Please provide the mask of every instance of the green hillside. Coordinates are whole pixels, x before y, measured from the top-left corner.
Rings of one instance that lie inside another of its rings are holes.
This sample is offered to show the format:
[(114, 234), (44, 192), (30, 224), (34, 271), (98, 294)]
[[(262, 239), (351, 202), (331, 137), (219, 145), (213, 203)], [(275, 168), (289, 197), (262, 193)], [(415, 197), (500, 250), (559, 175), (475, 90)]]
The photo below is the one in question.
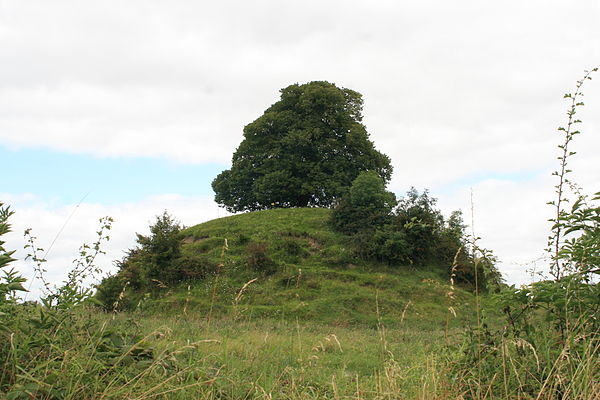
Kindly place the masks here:
[[(450, 306), (464, 317), (472, 313), (459, 310), (472, 304), (472, 295), (459, 289), (452, 289), (447, 275), (448, 266), (413, 267), (409, 266), (380, 264), (362, 260), (354, 255), (347, 237), (330, 229), (328, 223), (330, 210), (319, 208), (292, 208), (253, 212), (217, 219), (188, 228), (180, 232), (181, 250), (184, 261), (182, 268), (197, 279), (177, 284), (166, 284), (157, 280), (152, 295), (141, 301), (140, 307), (155, 311), (170, 310), (174, 307), (197, 313), (244, 318), (264, 317), (291, 320), (308, 320), (338, 325), (364, 324), (374, 326), (380, 321), (391, 326), (402, 321), (425, 328), (438, 328), (447, 322)], [(139, 301), (140, 296), (132, 290), (126, 294)]]

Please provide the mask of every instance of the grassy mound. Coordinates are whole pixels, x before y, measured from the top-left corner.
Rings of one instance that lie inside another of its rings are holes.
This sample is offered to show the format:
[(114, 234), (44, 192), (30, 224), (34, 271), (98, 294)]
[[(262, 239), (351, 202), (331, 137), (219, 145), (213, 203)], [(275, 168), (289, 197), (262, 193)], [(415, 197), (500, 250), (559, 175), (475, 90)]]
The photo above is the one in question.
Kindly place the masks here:
[(331, 230), (328, 224), (330, 210), (315, 208), (295, 208), (270, 210), (242, 214), (214, 220), (185, 229), (182, 233), (182, 254), (208, 272), (200, 280), (161, 289), (158, 296), (143, 306), (156, 311), (179, 309), (211, 316), (254, 319), (263, 317), (290, 320), (307, 320), (341, 326), (360, 324), (375, 326), (382, 321), (387, 325), (403, 322), (424, 328), (437, 329), (445, 325), (449, 315), (448, 308), (459, 311), (474, 301), (468, 292), (451, 288), (447, 275), (447, 267), (419, 267), (379, 264), (362, 260), (354, 255), (347, 237)]

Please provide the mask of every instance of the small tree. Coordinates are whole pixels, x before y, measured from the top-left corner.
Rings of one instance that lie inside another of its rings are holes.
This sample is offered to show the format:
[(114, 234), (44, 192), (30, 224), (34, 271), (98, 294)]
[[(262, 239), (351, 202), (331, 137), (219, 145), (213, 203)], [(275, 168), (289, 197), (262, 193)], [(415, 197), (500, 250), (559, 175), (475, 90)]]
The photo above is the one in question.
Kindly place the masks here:
[(137, 241), (139, 245), (139, 251), (137, 255), (142, 264), (147, 279), (152, 279), (164, 281), (173, 281), (177, 279), (172, 272), (173, 265), (173, 261), (179, 257), (181, 253), (181, 239), (178, 234), (181, 230), (181, 224), (165, 211), (161, 215), (157, 216), (154, 225), (150, 225), (150, 235), (148, 236), (137, 234)]
[(119, 268), (117, 274), (104, 278), (97, 288), (96, 298), (104, 304), (105, 308), (112, 309), (115, 302), (125, 287), (129, 287), (135, 291), (159, 286), (163, 283), (174, 283), (184, 278), (180, 272), (181, 268), (181, 239), (178, 234), (182, 230), (180, 223), (165, 211), (162, 215), (157, 216), (154, 224), (150, 226), (150, 236), (136, 234), (138, 246), (129, 250), (124, 258), (116, 263)]
[[(112, 310), (115, 303), (119, 297), (125, 294), (125, 288), (127, 288), (127, 294), (133, 295), (133, 299), (140, 296), (145, 291), (163, 288), (167, 285), (176, 284), (181, 282), (202, 279), (217, 269), (216, 264), (208, 259), (196, 256), (192, 257), (184, 255), (181, 251), (182, 243), (180, 233), (182, 229), (182, 225), (166, 212), (156, 217), (154, 224), (150, 226), (150, 236), (137, 234), (137, 247), (129, 250), (124, 258), (116, 263), (120, 270), (114, 275), (104, 278), (97, 288), (96, 298), (103, 304), (106, 309)], [(133, 304), (131, 295), (124, 299), (119, 299), (119, 306), (125, 308)]]
[(367, 172), (362, 172), (352, 183), (347, 195), (343, 197), (332, 213), (331, 222), (334, 229), (347, 234), (354, 234), (360, 231), (373, 231), (377, 228), (382, 226), (388, 222), (393, 208), (396, 204), (396, 199), (394, 194), (386, 190), (384, 180), (371, 170)]
[(436, 207), (437, 199), (430, 196), (427, 190), (420, 194), (414, 187), (408, 191), (406, 196), (400, 200), (394, 220), (394, 225), (405, 232), (407, 241), (411, 244), (412, 250), (411, 261), (416, 264), (423, 264), (435, 258), (435, 249), (439, 235), (444, 225), (444, 219), (442, 214)]

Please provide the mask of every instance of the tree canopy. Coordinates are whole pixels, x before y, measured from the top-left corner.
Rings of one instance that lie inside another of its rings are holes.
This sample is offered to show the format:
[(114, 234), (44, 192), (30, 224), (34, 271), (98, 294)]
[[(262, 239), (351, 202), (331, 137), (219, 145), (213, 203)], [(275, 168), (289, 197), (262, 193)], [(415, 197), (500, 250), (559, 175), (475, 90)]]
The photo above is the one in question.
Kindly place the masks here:
[(232, 157), (232, 167), (219, 174), (212, 183), (216, 201), (230, 211), (257, 210), (280, 207), (331, 206), (345, 193), (359, 174), (365, 171), (374, 171), (387, 183), (391, 179), (392, 169), (389, 157), (376, 150), (362, 122), (362, 111), (363, 101), (360, 93), (323, 81), (315, 81), (303, 85), (295, 84), (282, 89), (280, 100), (271, 106), (257, 119), (244, 127), (244, 138)]

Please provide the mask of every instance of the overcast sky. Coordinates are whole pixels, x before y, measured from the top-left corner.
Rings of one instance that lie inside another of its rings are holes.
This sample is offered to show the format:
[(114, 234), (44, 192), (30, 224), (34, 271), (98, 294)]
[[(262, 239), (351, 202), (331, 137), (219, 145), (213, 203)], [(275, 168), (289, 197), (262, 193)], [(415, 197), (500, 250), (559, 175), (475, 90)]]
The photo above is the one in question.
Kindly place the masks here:
[[(444, 212), (462, 208), (469, 222), (473, 190), (475, 231), (502, 262), (499, 266), (509, 283), (530, 283), (527, 268), (543, 269), (543, 253), (551, 210), (544, 204), (552, 198), (552, 177), (561, 138), (555, 128), (565, 124), (567, 104), (561, 96), (571, 90), (584, 71), (600, 64), (600, 4), (597, 0), (561, 1), (311, 1), (264, 0), (260, 1), (54, 1), (0, 0), (0, 169), (3, 173), (0, 198), (16, 212), (8, 245), (21, 249), (23, 229), (32, 227), (42, 248), (52, 247), (47, 268), (51, 280), (61, 281), (81, 242), (93, 240), (97, 219), (108, 214), (115, 219), (112, 239), (100, 264), (106, 270), (134, 244), (135, 232), (146, 233), (148, 224), (165, 209), (188, 226), (226, 214), (213, 202), (210, 184), (215, 175), (230, 165), (231, 155), (242, 139), (242, 129), (278, 99), (280, 89), (290, 84), (322, 79), (358, 91), (364, 95), (364, 122), (377, 148), (391, 157), (395, 172), (389, 188), (400, 196), (412, 186), (429, 189)], [(582, 134), (574, 141), (573, 178), (589, 192), (600, 191), (600, 75), (585, 85), (586, 105), (580, 112)], [(30, 266), (20, 261), (19, 266), (29, 278)]]

